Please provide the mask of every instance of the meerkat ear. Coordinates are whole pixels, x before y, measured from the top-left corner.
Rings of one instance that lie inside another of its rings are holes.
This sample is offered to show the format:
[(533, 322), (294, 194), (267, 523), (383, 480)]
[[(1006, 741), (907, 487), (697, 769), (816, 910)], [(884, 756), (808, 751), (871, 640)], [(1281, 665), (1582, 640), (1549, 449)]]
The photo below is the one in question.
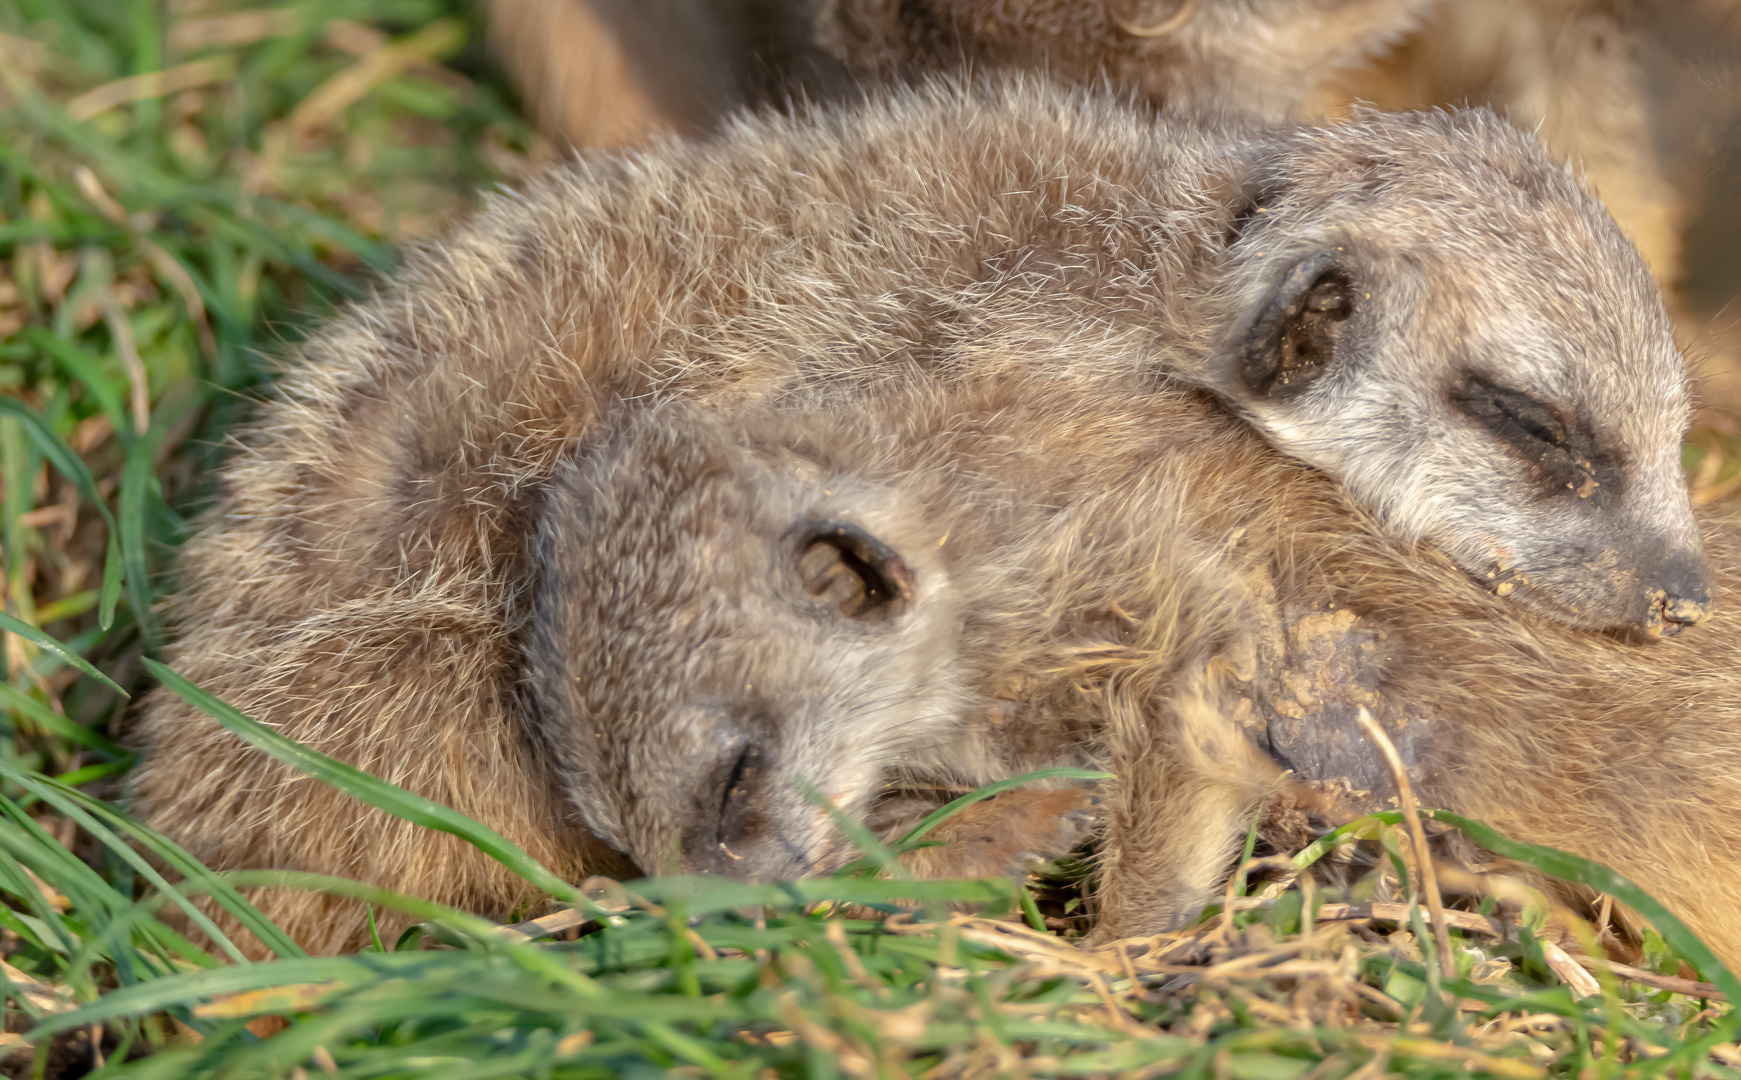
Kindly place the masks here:
[(1341, 246), (1312, 254), (1294, 265), (1267, 299), (1249, 331), (1236, 369), (1239, 388), (1249, 396), (1283, 401), (1303, 391), (1331, 368), (1335, 358), (1338, 336), (1346, 320), (1353, 314), (1356, 296), (1351, 277), (1340, 263), (1347, 250)]

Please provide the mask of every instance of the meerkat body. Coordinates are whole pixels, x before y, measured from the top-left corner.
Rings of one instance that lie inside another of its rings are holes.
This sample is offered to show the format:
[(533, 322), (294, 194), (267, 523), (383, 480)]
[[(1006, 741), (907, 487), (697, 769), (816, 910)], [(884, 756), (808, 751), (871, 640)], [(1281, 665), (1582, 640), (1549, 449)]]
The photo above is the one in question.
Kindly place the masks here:
[(1026, 0), (1016, 4), (969, 0), (739, 0), (718, 4), (626, 4), (611, 0), (493, 0), (490, 11), (497, 49), (545, 127), (578, 146), (632, 147), (657, 130), (704, 131), (736, 108), (840, 97), (863, 85), (964, 69), (1041, 71), (1076, 84), (1109, 84), (1184, 110), (1243, 108), (1274, 122), (1346, 115), (1351, 101), (1375, 101), (1394, 109), (1489, 104), (1583, 170), (1667, 286), (1679, 273), (1681, 200), (1663, 172), (1647, 74), (1640, 61), (1641, 30), (1619, 4), (1599, 0), (1259, 0)]
[[(1741, 786), (1741, 644), (1707, 631), (1648, 650), (1551, 622), (1492, 595), (1431, 548), (1399, 542), (1325, 477), (1279, 455), (1207, 398), (1181, 387), (1148, 396), (1029, 385), (1019, 391), (985, 386), (881, 395), (807, 414), (717, 416), (677, 409), (604, 448), (613, 468), (658, 472), (662, 484), (632, 512), (674, 522), (696, 557), (574, 547), (587, 566), (548, 560), (528, 662), (538, 727), (583, 822), (640, 862), (669, 857), (666, 868), (768, 878), (827, 870), (854, 854), (797, 784), (808, 781), (851, 815), (869, 815), (887, 791), (966, 786), (1049, 765), (1093, 765), (1115, 774), (1101, 793), (1097, 937), (1140, 936), (1177, 925), (1218, 891), (1260, 798), (1275, 791), (1282, 770), (1382, 808), (1390, 775), (1355, 723), (1359, 708), (1373, 709), (1403, 752), (1422, 801), (1483, 819), (1514, 838), (1575, 852), (1616, 868), (1662, 899), (1727, 959), (1741, 958), (1741, 829), (1734, 817)], [(875, 522), (857, 563), (851, 618), (841, 619), (837, 591), (804, 583), (803, 565), (815, 540)], [(1008, 850), (1057, 851), (1068, 829), (1020, 799), (976, 822)], [(577, 522), (608, 523), (596, 470), (565, 474), (552, 501), (545, 542), (571, 534)], [(749, 475), (812, 486), (811, 506), (696, 497)], [(1724, 512), (1703, 518), (1727, 586), (1741, 578), (1741, 522)], [(675, 566), (682, 601), (630, 610), (613, 601)], [(666, 662), (604, 668), (591, 660), (625, 639), (683, 655)], [(714, 555), (741, 548), (712, 537), (769, 519), (747, 571)], [(892, 694), (890, 657), (939, 665)], [(831, 682), (853, 658), (869, 665), (843, 685), (879, 688), (851, 704)], [(792, 630), (762, 610), (782, 582)], [(939, 589), (951, 597), (946, 635), (930, 610)], [(900, 528), (886, 516), (891, 499), (923, 526)], [(703, 612), (723, 629), (697, 635), (688, 622)], [(706, 506), (708, 529), (673, 507)], [(863, 625), (867, 594), (888, 607)], [(926, 686), (947, 677), (947, 703)]]
[[(1228, 537), (1226, 573), (1246, 583), (1230, 617), (1249, 637), (1228, 639), (1229, 616), (1208, 617), (1202, 635), (1234, 642), (1193, 681), (1174, 682), (1166, 710), (1117, 697), (1117, 687), (1140, 683), (1141, 650), (1107, 658), (1100, 680), (1114, 691), (1098, 763), (1118, 776), (1103, 829), (1100, 937), (1152, 933), (1194, 913), (1225, 879), (1266, 782), (1284, 767), (1301, 779), (1353, 790), (1381, 809), (1394, 791), (1387, 768), (1357, 727), (1357, 711), (1370, 708), (1404, 755), (1420, 803), (1476, 817), (1514, 838), (1573, 852), (1617, 869), (1667, 904), (1731, 965), (1741, 960), (1741, 838), (1734, 809), (1741, 798), (1741, 642), (1719, 617), (1701, 632), (1645, 649), (1543, 619), (1478, 588), (1436, 551), (1395, 542), (1321, 477), (1280, 458), (1207, 412), (1183, 409), (1168, 422), (1173, 488), (1197, 537)], [(1741, 526), (1731, 510), (1711, 510), (1701, 518), (1724, 595), (1741, 586)], [(1091, 548), (1081, 553), (1081, 574), (1112, 569)], [(1148, 602), (1130, 593), (1122, 603), (1140, 624)], [(1217, 831), (1204, 808), (1219, 806), (1224, 817)], [(1248, 756), (1253, 744), (1272, 757), (1272, 765)], [(1216, 830), (1219, 860), (1203, 854)], [(1195, 641), (1200, 632), (1174, 628), (1169, 633)]]
[[(636, 159), (583, 161), (493, 203), (471, 225), (411, 258), (399, 280), (313, 337), (223, 474), (215, 507), (183, 555), (172, 663), (199, 684), (289, 735), (485, 821), (565, 874), (605, 855), (573, 829), (549, 755), (529, 745), (516, 695), (537, 565), (530, 548), (550, 478), (623, 400), (805, 409), (907, 386), (1114, 387), (1127, 396), (1180, 393), (1180, 380), (1210, 388), (1280, 446), (1338, 475), (1401, 536), (1437, 539), (1468, 572), (1561, 619), (1668, 631), (1704, 615), (1706, 571), (1677, 465), (1685, 378), (1649, 275), (1594, 202), (1525, 138), (1487, 114), (1374, 118), (1359, 126), (1262, 134), (1162, 118), (1107, 99), (1019, 83), (975, 90), (942, 85), (803, 120), (743, 120), (717, 141), (663, 144)], [(425, 836), (243, 750), (181, 702), (155, 693), (136, 732), (149, 755), (132, 782), (141, 813), (214, 867), (279, 866), (359, 876), (479, 910), (505, 910), (520, 886), (456, 841)], [(351, 940), (359, 925), (308, 917), (314, 947)]]

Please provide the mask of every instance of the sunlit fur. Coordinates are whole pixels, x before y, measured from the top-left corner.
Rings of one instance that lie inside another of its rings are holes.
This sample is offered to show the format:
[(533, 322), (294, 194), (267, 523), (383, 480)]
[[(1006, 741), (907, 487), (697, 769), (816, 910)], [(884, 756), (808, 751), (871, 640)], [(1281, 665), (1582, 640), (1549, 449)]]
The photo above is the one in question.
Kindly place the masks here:
[[(949, 525), (891, 487), (825, 469), (788, 453), (759, 456), (680, 409), (624, 410), (551, 485), (536, 549), (540, 574), (527, 665), (535, 731), (548, 746), (582, 822), (649, 873), (718, 872), (765, 879), (798, 877), (828, 866), (841, 845), (828, 806), (862, 817), (884, 785), (887, 761), (908, 760), (938, 779), (988, 779), (985, 765), (950, 762), (968, 693), (961, 684), (959, 596), (975, 587), (956, 581)], [(798, 568), (806, 528), (826, 521), (860, 529), (894, 551), (912, 577), (896, 612), (880, 618), (852, 619), (807, 591)]]
[[(967, 712), (936, 722), (929, 756), (894, 753), (869, 736), (852, 768), (879, 771), (887, 784), (921, 786), (949, 775), (948, 762), (975, 763), (987, 778), (1049, 764), (1095, 764), (1117, 775), (1105, 788), (1100, 832), (1097, 937), (1137, 936), (1178, 925), (1219, 889), (1260, 798), (1275, 791), (1284, 767), (1383, 806), (1389, 775), (1353, 719), (1360, 706), (1372, 709), (1403, 751), (1422, 802), (1471, 815), (1518, 839), (1571, 851), (1618, 869), (1668, 905), (1730, 963), (1741, 960), (1741, 638), (1726, 607), (1704, 631), (1645, 648), (1550, 621), (1490, 594), (1431, 547), (1399, 541), (1323, 475), (1278, 454), (1212, 400), (1180, 388), (1143, 397), (1054, 386), (919, 386), (908, 393), (785, 419), (733, 418), (745, 446), (785, 446), (827, 473), (890, 491), (951, 532), (943, 551), (962, 614), (960, 639), (949, 660)], [(1727, 510), (1701, 514), (1726, 600), (1741, 581), (1741, 523)], [(612, 786), (651, 788), (669, 765)], [(716, 438), (717, 419), (673, 422)], [(774, 635), (748, 644), (750, 650), (792, 648)]]
[[(1680, 439), (1690, 420), (1689, 380), (1651, 274), (1594, 199), (1567, 172), (1542, 166), (1527, 141), (1485, 112), (1469, 112), (1402, 126), (1377, 113), (1303, 139), (1282, 135), (1284, 166), (1259, 167), (1253, 221), (1234, 245), (1227, 285), (1232, 312), (1256, 310), (1290, 268), (1323, 251), (1353, 280), (1354, 312), (1342, 329), (1332, 370), (1294, 396), (1274, 401), (1241, 386), (1234, 359), (1248, 324), (1236, 316), (1208, 321), (1225, 329), (1206, 380), (1279, 447), (1337, 477), (1401, 535), (1434, 539), (1472, 573), (1509, 584), (1518, 599), (1568, 622), (1592, 627), (1642, 624), (1662, 563), (1695, 566), (1703, 561), (1680, 466)], [(1569, 426), (1584, 425), (1619, 468), (1610, 490), (1542, 492), (1537, 472), (1451, 403), (1455, 385), (1475, 374), (1557, 407)]]
[[(1645, 648), (1552, 622), (1491, 595), (1430, 547), (1399, 541), (1321, 474), (1279, 455), (1215, 402), (1183, 387), (1139, 397), (1124, 387), (945, 385), (922, 379), (901, 390), (809, 412), (716, 414), (676, 409), (606, 444), (622, 463), (642, 465), (660, 445), (704, 446), (688, 485), (649, 486), (648, 514), (686, 502), (681, 490), (791, 486), (790, 476), (826, 477), (828, 515), (872, 519), (893, 502), (948, 537), (932, 551), (957, 605), (957, 638), (940, 646), (920, 621), (912, 639), (954, 687), (957, 711), (764, 711), (767, 745), (853, 747), (843, 760), (811, 754), (801, 768), (876, 781), (837, 785), (842, 809), (862, 814), (876, 790), (981, 782), (1044, 765), (1099, 765), (1117, 776), (1101, 793), (1097, 937), (1137, 936), (1177, 925), (1219, 889), (1259, 799), (1275, 792), (1284, 767), (1383, 806), (1388, 773), (1354, 722), (1358, 707), (1372, 708), (1404, 752), (1422, 800), (1485, 820), (1512, 837), (1585, 855), (1618, 869), (1665, 902), (1726, 958), (1741, 959), (1741, 691), (1741, 646), (1721, 611), (1708, 631)], [(566, 777), (610, 777), (574, 795), (587, 821), (629, 810), (666, 819), (652, 850), (680, 846), (685, 827), (717, 821), (691, 799), (695, 771), (717, 758), (633, 753), (681, 725), (685, 695), (722, 696), (681, 663), (611, 668), (615, 703), (578, 731)], [(654, 654), (728, 650), (743, 669), (767, 673), (739, 702), (777, 701), (829, 686), (851, 653), (778, 628), (710, 643), (687, 637), (682, 606), (636, 613), (635, 619), (673, 630)], [(747, 845), (775, 845), (816, 828), (817, 810), (789, 795), (794, 775), (769, 775), (762, 796), (788, 802)], [(1703, 515), (1727, 597), (1741, 578), (1741, 521), (1719, 511)], [(735, 570), (698, 574), (686, 587), (753, 612), (777, 579), (734, 590)], [(859, 684), (880, 706), (902, 700), (885, 672)], [(652, 697), (669, 702), (658, 725), (625, 707)], [(823, 871), (849, 855), (838, 837), (808, 868)], [(882, 737), (893, 713), (916, 725), (900, 743)], [(559, 706), (539, 718), (561, 733), (578, 715)], [(1045, 820), (1027, 820), (1036, 849), (1056, 839)], [(738, 525), (761, 515), (739, 504)]]
[[(1405, 752), (1421, 801), (1479, 818), (1513, 837), (1578, 853), (1618, 869), (1668, 905), (1732, 965), (1741, 957), (1741, 640), (1726, 609), (1699, 631), (1646, 649), (1548, 621), (1480, 589), (1434, 551), (1398, 542), (1320, 475), (1280, 458), (1205, 409), (1171, 409), (1152, 452), (1178, 471), (1164, 481), (1178, 493), (1194, 536), (1228, 541), (1229, 576), (1244, 572), (1244, 599), (1230, 617), (1248, 636), (1189, 683), (1172, 682), (1173, 718), (1116, 693), (1109, 699), (1106, 767), (1122, 777), (1105, 847), (1103, 937), (1151, 932), (1187, 914), (1217, 886), (1230, 861), (1194, 878), (1178, 851), (1206, 846), (1205, 800), (1183, 803), (1164, 776), (1189, 764), (1194, 782), (1220, 792), (1222, 855), (1234, 852), (1273, 765), (1256, 764), (1233, 733), (1241, 730), (1313, 780), (1349, 779), (1383, 797), (1385, 771), (1353, 721), (1358, 706), (1372, 707)], [(1094, 671), (1110, 687), (1141, 683), (1151, 663), (1140, 643), (1226, 635), (1228, 621), (1192, 610), (1183, 628), (1163, 589), (1120, 598), (1132, 619), (1130, 652)], [(1725, 602), (1741, 583), (1741, 525), (1729, 511), (1700, 515)], [(1086, 550), (1077, 564), (1085, 581), (1120, 562), (1118, 554)], [(1316, 616), (1325, 633), (1300, 632)]]
[[(376, 299), (343, 312), (305, 343), (220, 477), (216, 502), (181, 559), (170, 661), (197, 682), (290, 736), (480, 819), (570, 877), (609, 858), (566, 811), (552, 759), (527, 740), (517, 697), (542, 492), (564, 459), (620, 403), (691, 399), (722, 410), (761, 403), (808, 409), (929, 380), (965, 390), (990, 385), (1012, 394), (1115, 386), (1125, 400), (1179, 392), (1168, 373), (1211, 373), (1244, 280), (1263, 268), (1227, 249), (1260, 179), (1358, 136), (1252, 132), (1153, 116), (1112, 99), (1019, 83), (971, 90), (942, 85), (806, 120), (744, 119), (717, 141), (660, 144), (642, 157), (582, 160), (490, 205), (444, 242), (414, 254)], [(484, 911), (506, 913), (526, 887), (458, 842), (385, 817), (249, 751), (178, 699), (154, 692), (133, 735), (148, 755), (132, 780), (138, 810), (213, 867), (284, 867), (352, 875)], [(1410, 132), (1442, 144), (1435, 176), (1510, 187), (1509, 175), (1556, 172), (1524, 138), (1491, 121), (1414, 115), (1368, 121), (1379, 149)], [(364, 933), (361, 913), (287, 894), (267, 904), (314, 948), (337, 948)], [(1400, 191), (1356, 185), (1325, 197), (1428, 218), (1436, 210)], [(1631, 270), (1587, 263), (1591, 296), (1629, 296)], [(1530, 287), (1535, 271), (1503, 247), (1488, 269)], [(1642, 382), (1629, 407), (1673, 410)], [(1165, 515), (1143, 525), (1142, 543), (1163, 543)], [(1653, 339), (1632, 344), (1667, 363)], [(1567, 215), (1596, 215), (1592, 205), (1574, 201)]]
[[(827, 100), (869, 86), (933, 72), (1027, 70), (1078, 85), (1108, 85), (1154, 103), (1192, 110), (1240, 107), (1275, 122), (1346, 114), (1350, 102), (1377, 102), (1388, 110), (1486, 103), (1585, 172), (1666, 286), (1678, 280), (1681, 207), (1658, 158), (1663, 117), (1652, 112), (1650, 82), (1640, 55), (1647, 49), (1652, 5), (1617, 5), (1607, 0), (752, 0), (679, 0), (655, 5), (606, 0), (490, 0), (488, 10), (498, 55), (547, 131), (580, 147), (635, 146), (655, 130), (705, 129), (745, 105)], [(1716, 0), (1714, 19), (1728, 15)]]

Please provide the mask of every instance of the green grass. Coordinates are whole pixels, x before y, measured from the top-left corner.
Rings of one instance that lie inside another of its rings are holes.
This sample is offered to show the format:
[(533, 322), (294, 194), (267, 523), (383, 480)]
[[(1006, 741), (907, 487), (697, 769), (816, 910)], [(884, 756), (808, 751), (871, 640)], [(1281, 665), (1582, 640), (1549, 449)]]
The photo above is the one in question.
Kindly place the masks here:
[[(1417, 905), (1389, 935), (1326, 919), (1322, 905), (1408, 890), (1397, 815), (1360, 820), (1291, 857), (1297, 870), (1343, 846), (1368, 860), (1345, 893), (1263, 884), (1195, 927), (1123, 953), (1083, 951), (1038, 927), (1083, 899), (1067, 872), (1034, 897), (1006, 882), (893, 883), (865, 875), (889, 855), (875, 846), (845, 875), (777, 886), (679, 879), (578, 891), (478, 824), (280, 738), (153, 665), (163, 632), (152, 617), (168, 562), (205, 494), (205, 478), (283, 344), (472, 202), (472, 192), (547, 159), (483, 64), (474, 14), (442, 0), (311, 2), (262, 9), (142, 0), (0, 0), (0, 628), (0, 935), (8, 1075), (54, 1075), (97, 1043), (107, 1077), (419, 1077), (709, 1075), (1078, 1075), (1133, 1071), (1217, 1080), (1483, 1076), (1512, 1077), (1737, 1076), (1733, 1020), (1698, 999), (1604, 977), (1601, 994), (1581, 1002), (1548, 971), (1544, 903), (1527, 904), (1507, 941), (1454, 936), (1457, 979), (1441, 975)], [(260, 746), (384, 809), (466, 838), (589, 921), (574, 940), (530, 940), (467, 915), (355, 883), (283, 874), (213, 874), (110, 802), (133, 759), (114, 740), (125, 697), (160, 678)], [(306, 957), (243, 898), (263, 882), (326, 890), (421, 920), (408, 937), (350, 957)], [(1741, 988), (1682, 927), (1624, 880), (1579, 859), (1510, 842), (1456, 821), (1489, 848), (1612, 895), (1651, 917), (1639, 964)], [(1714, 436), (1688, 453), (1714, 486), (1733, 481), (1734, 439)], [(221, 908), (280, 956), (248, 964), (207, 915)], [(260, 1039), (248, 1022), (283, 1016), (281, 1033)], [(887, 922), (860, 916), (918, 904)]]

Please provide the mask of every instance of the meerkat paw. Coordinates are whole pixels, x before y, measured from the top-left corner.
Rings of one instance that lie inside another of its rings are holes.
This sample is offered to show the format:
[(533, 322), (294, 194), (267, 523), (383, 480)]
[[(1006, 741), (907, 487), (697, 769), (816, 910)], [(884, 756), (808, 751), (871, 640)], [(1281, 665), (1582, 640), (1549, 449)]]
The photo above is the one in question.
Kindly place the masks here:
[(1032, 867), (1067, 855), (1090, 836), (1098, 820), (1099, 798), (1087, 790), (1067, 789), (1006, 792), (974, 804), (936, 827), (925, 837), (940, 844), (906, 853), (900, 860), (909, 872), (919, 878), (946, 878), (1025, 877)]

